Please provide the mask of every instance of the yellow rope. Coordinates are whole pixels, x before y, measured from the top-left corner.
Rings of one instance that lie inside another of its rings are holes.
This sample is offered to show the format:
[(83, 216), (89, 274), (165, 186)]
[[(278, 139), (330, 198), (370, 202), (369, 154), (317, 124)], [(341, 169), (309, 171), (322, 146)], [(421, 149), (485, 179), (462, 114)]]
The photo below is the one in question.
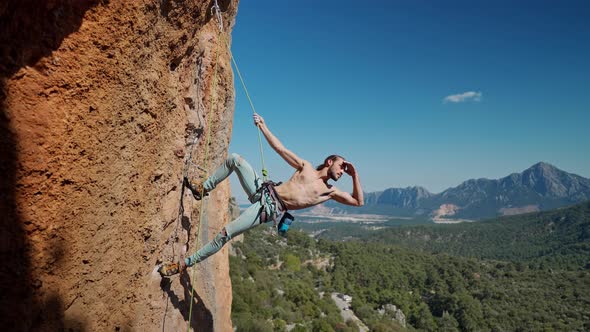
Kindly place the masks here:
[[(253, 113), (257, 113), (256, 112), (254, 105), (250, 96), (244, 80), (242, 76), (234, 56), (233, 55), (230, 48), (229, 43), (225, 39), (225, 43), (231, 60), (234, 65), (240, 81), (250, 105)], [(261, 131), (258, 126), (258, 137), (260, 153), (261, 157), (262, 169), (262, 173), (264, 181), (267, 181), (268, 173), (267, 168), (266, 170), (265, 164), (262, 144)]]
[[(212, 87), (210, 101), (210, 109), (208, 115), (207, 126), (206, 145), (204, 159), (204, 163), (207, 163), (205, 167), (208, 173), (209, 167), (209, 150), (211, 138), (211, 117), (215, 102), (215, 98), (217, 87), (218, 62), (219, 58), (219, 42), (216, 44), (214, 78), (212, 83)], [(194, 282), (195, 272), (194, 268), (191, 275), (191, 292), (187, 332), (190, 331), (191, 320), (194, 295), (195, 291), (193, 286)], [(205, 191), (203, 186), (201, 186), (201, 205), (197, 233), (197, 237), (195, 243), (195, 247), (198, 248), (198, 242), (200, 235), (200, 228), (204, 209), (203, 207), (205, 199)], [(222, 31), (220, 30), (217, 36), (217, 42), (219, 39)]]
[[(222, 33), (221, 20), (220, 14), (217, 19), (220, 20), (220, 28), (217, 36), (216, 47), (214, 77), (212, 84), (212, 89), (210, 101), (210, 110), (208, 114), (206, 148), (204, 159), (207, 164), (205, 168), (208, 172), (209, 167), (208, 160), (210, 142), (211, 122), (211, 116), (215, 101), (214, 97), (216, 93), (219, 55), (219, 43), (220, 37), (225, 37)], [(233, 63), (241, 83), (253, 112), (256, 113), (255, 108), (244, 81), (236, 61), (226, 40), (225, 39), (225, 44), (229, 53), (229, 57)], [(192, 310), (195, 291), (193, 285), (194, 281), (195, 269), (193, 269), (191, 277), (191, 293), (187, 331), (190, 332), (190, 327), (192, 316)], [(262, 167), (262, 173), (264, 181), (267, 181), (268, 173), (265, 166), (262, 143), (261, 132), (260, 128), (258, 126), (258, 136)], [(201, 198), (202, 196), (198, 228), (197, 232), (196, 247), (198, 247), (198, 241), (200, 234), (200, 229), (203, 212), (203, 204), (205, 192), (204, 188), (201, 189)], [(217, 11), (220, 13), (216, 2)]]

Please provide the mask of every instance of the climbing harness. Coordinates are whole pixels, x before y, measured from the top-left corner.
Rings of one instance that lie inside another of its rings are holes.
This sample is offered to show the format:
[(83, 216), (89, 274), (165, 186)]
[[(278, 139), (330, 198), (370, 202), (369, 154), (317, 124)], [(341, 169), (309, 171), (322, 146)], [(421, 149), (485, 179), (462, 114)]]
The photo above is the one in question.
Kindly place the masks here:
[[(260, 196), (259, 200), (261, 204), (260, 215), (260, 220), (262, 224), (273, 220), (273, 224), (277, 229), (280, 236), (285, 236), (294, 218), (288, 211), (285, 204), (274, 188), (282, 183), (281, 182), (277, 183), (270, 181), (265, 181), (257, 191), (256, 194)], [(269, 205), (269, 210), (275, 212), (268, 215), (266, 207)], [(278, 220), (278, 226), (276, 225)]]

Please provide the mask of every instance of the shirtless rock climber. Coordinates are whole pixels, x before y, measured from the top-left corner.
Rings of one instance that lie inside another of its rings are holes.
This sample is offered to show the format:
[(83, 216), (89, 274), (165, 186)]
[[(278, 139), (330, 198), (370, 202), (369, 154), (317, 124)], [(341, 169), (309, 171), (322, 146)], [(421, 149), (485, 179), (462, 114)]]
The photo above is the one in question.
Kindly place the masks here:
[[(282, 144), (267, 127), (263, 118), (259, 114), (254, 114), (254, 122), (260, 129), (270, 145), (288, 164), (294, 168), (295, 172), (289, 180), (281, 184), (277, 184), (270, 182), (263, 183), (250, 164), (239, 155), (233, 154), (220, 165), (211, 176), (201, 183), (196, 183), (185, 177), (184, 183), (198, 201), (232, 173), (236, 173), (243, 188), (252, 204), (236, 219), (228, 224), (217, 234), (215, 238), (189, 257), (179, 262), (164, 263), (158, 270), (162, 276), (170, 276), (176, 274), (216, 253), (232, 238), (260, 224), (272, 221), (278, 222), (279, 232), (283, 232), (288, 228), (289, 220), (284, 217), (292, 217), (288, 214), (287, 210), (299, 210), (323, 203), (331, 199), (343, 204), (354, 206), (363, 206), (363, 193), (359, 177), (354, 165), (338, 155), (330, 155), (315, 169), (310, 162), (301, 158), (286, 148)], [(352, 177), (353, 189), (352, 194), (342, 191), (327, 182), (331, 180), (336, 181), (345, 173)]]

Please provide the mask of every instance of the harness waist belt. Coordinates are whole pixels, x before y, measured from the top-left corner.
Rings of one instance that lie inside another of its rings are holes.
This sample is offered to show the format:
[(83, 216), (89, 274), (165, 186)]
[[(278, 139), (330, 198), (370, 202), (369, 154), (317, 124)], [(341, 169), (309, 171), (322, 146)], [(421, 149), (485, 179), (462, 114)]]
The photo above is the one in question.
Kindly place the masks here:
[[(285, 204), (274, 188), (282, 183), (275, 183), (271, 181), (267, 181), (262, 184), (259, 190), (260, 190), (262, 195), (260, 199), (262, 204), (261, 217), (262, 224), (271, 220), (276, 223), (277, 219), (281, 221), (287, 217), (293, 220), (292, 215), (288, 211)], [(265, 198), (265, 194), (266, 192), (275, 205), (276, 211), (272, 216), (268, 216), (265, 207), (264, 209), (266, 203)]]

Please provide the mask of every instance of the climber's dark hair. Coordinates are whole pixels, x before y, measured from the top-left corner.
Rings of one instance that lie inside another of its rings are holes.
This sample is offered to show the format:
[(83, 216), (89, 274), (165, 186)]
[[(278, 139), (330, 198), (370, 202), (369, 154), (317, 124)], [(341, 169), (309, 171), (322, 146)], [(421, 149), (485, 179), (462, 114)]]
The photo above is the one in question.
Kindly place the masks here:
[(346, 160), (345, 158), (339, 155), (334, 155), (336, 154), (328, 156), (324, 161), (323, 164), (317, 166), (316, 169), (318, 171), (323, 169), (323, 168), (328, 166), (328, 161), (330, 160), (334, 161), (340, 158), (341, 159)]

